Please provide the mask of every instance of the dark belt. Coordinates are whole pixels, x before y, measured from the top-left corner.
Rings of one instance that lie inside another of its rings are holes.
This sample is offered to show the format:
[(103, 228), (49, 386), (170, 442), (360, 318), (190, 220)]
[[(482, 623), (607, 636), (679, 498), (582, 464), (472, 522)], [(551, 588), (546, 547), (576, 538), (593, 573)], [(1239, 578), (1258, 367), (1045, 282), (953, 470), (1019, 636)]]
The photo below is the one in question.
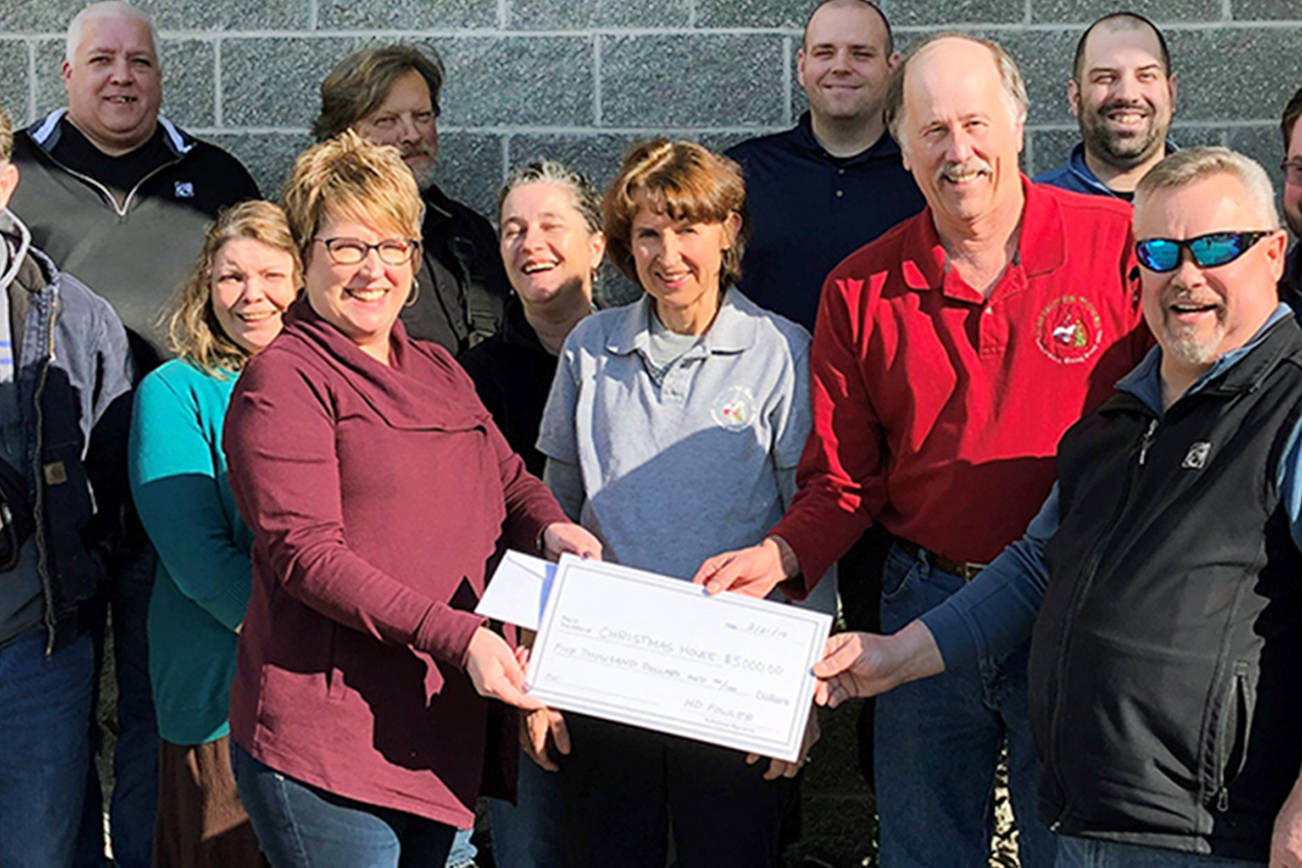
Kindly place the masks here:
[(895, 542), (897, 547), (905, 553), (913, 557), (925, 558), (928, 564), (934, 569), (962, 577), (966, 582), (971, 580), (989, 565), (984, 563), (956, 561), (946, 558), (909, 541), (897, 538)]

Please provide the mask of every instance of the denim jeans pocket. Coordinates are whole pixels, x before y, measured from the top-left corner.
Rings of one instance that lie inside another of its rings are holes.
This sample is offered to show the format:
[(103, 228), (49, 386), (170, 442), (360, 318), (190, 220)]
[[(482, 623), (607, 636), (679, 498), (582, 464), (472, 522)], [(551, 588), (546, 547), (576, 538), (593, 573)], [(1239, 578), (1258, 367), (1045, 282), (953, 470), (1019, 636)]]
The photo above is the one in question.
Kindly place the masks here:
[(882, 581), (882, 603), (895, 602), (904, 596), (917, 581), (924, 564), (920, 559), (905, 554), (896, 549), (890, 552), (883, 566)]

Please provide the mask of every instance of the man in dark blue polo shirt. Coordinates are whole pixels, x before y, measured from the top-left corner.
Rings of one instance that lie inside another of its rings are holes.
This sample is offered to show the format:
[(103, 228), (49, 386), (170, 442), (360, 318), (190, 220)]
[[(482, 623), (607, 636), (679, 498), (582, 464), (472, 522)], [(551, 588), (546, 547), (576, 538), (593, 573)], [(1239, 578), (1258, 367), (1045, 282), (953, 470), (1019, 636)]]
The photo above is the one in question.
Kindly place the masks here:
[(823, 0), (810, 15), (797, 59), (798, 81), (808, 96), (809, 108), (793, 130), (740, 142), (727, 153), (744, 167), (753, 233), (746, 250), (741, 289), (754, 301), (813, 330), (823, 279), (840, 260), (905, 218), (920, 211), (924, 202), (910, 174), (903, 168), (898, 147), (884, 127), (882, 111), (887, 82), (898, 60), (889, 24), (875, 4), (861, 0)]
[(1077, 44), (1072, 74), (1067, 90), (1070, 109), (1078, 121), (1082, 137), (1064, 165), (1035, 176), (1034, 181), (1088, 194), (1107, 195), (1129, 201), (1140, 178), (1175, 148), (1167, 139), (1175, 102), (1176, 78), (1171, 69), (1169, 49), (1162, 33), (1144, 16), (1130, 12), (1115, 12), (1096, 20), (1082, 35)]

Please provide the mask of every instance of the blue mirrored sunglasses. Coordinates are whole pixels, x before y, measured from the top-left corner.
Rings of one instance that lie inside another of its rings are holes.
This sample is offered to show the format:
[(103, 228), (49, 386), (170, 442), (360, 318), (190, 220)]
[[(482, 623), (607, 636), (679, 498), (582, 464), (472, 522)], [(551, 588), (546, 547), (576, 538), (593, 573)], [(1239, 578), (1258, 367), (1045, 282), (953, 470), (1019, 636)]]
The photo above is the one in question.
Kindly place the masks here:
[(1184, 240), (1164, 238), (1155, 238), (1138, 241), (1135, 248), (1138, 259), (1143, 266), (1152, 271), (1162, 273), (1175, 270), (1180, 265), (1182, 249), (1187, 249), (1198, 266), (1206, 268), (1224, 265), (1238, 258), (1262, 238), (1272, 234), (1272, 230), (1238, 232), (1214, 232)]

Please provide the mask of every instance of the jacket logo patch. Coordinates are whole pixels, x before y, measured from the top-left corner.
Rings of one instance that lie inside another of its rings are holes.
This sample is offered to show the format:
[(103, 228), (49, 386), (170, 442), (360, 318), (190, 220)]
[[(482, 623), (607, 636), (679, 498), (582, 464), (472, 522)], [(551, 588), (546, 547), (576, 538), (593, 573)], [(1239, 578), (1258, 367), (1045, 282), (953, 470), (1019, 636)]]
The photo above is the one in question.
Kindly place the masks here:
[(1181, 467), (1188, 469), (1202, 469), (1205, 465), (1209, 456), (1212, 443), (1205, 441), (1197, 441), (1191, 445), (1182, 462)]
[(713, 400), (711, 407), (711, 415), (716, 424), (730, 431), (741, 431), (747, 429), (753, 421), (756, 414), (756, 403), (752, 394), (748, 388), (740, 386), (733, 386), (726, 389)]
[(62, 461), (56, 461), (43, 464), (43, 475), (46, 485), (54, 486), (67, 482), (67, 474), (65, 466)]
[(174, 194), (176, 198), (193, 198), (195, 194), (193, 182), (187, 181), (174, 181)]
[(1061, 364), (1081, 363), (1091, 358), (1101, 345), (1103, 334), (1101, 318), (1094, 304), (1087, 298), (1077, 295), (1065, 295), (1051, 301), (1041, 312), (1036, 322), (1034, 332), (1036, 344), (1050, 359)]

